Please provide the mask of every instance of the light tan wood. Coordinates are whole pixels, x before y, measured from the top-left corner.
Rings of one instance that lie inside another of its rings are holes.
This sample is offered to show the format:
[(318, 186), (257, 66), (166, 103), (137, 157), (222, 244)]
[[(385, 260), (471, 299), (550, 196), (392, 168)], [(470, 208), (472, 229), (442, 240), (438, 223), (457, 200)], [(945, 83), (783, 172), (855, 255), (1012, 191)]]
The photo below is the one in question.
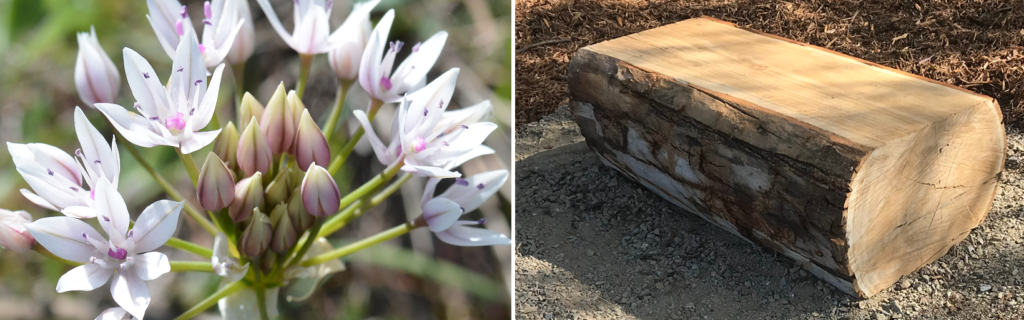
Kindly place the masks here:
[(569, 67), (570, 104), (588, 144), (607, 163), (678, 206), (752, 242), (778, 250), (819, 277), (850, 294), (865, 297), (881, 291), (903, 276), (942, 256), (982, 221), (990, 208), (1003, 162), (1005, 139), (998, 105), (989, 97), (812, 46), (743, 29), (715, 19), (697, 18), (579, 49)]
[(589, 46), (588, 50), (610, 56), (638, 67), (652, 70), (699, 87), (723, 93), (834, 133), (867, 147), (879, 147), (887, 141), (901, 138), (961, 110), (991, 101), (988, 97), (972, 94), (938, 83), (919, 80), (892, 69), (883, 68), (809, 45), (799, 45), (787, 40), (762, 35), (713, 19), (700, 17)]

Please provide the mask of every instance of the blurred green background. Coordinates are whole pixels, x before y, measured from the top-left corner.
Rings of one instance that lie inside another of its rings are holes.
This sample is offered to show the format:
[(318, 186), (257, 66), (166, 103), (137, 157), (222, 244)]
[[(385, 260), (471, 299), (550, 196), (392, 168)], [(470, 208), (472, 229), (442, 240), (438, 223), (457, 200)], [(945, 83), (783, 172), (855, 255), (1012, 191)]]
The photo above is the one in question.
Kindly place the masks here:
[[(168, 76), (171, 62), (159, 44), (147, 20), (145, 0), (0, 0), (0, 141), (48, 143), (73, 154), (78, 145), (73, 123), (73, 107), (81, 105), (93, 124), (109, 138), (113, 133), (100, 113), (84, 106), (76, 92), (73, 75), (77, 46), (75, 34), (95, 26), (100, 42), (123, 76), (118, 103), (129, 107), (134, 101), (123, 74), (122, 48), (130, 47), (148, 59), (164, 82)], [(421, 229), (345, 259), (349, 270), (334, 275), (307, 302), (287, 303), (287, 291), (282, 291), (280, 305), (284, 319), (506, 319), (510, 317), (511, 247), (461, 248), (441, 243), (429, 231)], [(430, 80), (451, 67), (462, 68), (451, 109), (489, 100), (495, 105), (493, 121), (501, 126), (484, 142), (498, 152), (467, 163), (460, 169), (466, 175), (511, 167), (511, 3), (507, 0), (383, 0), (371, 14), (374, 22), (390, 8), (396, 9), (396, 20), (388, 40), (401, 40), (409, 44), (397, 59), (404, 59), (412, 45), (443, 29), (450, 33), (443, 53), (428, 76)], [(32, 253), (20, 254), (0, 249), (0, 319), (92, 319), (101, 311), (114, 305), (106, 285), (92, 292), (55, 293), (56, 280), (70, 268)], [(279, 82), (293, 90), (298, 73), (298, 57), (277, 35), (254, 0), (248, 1), (256, 26), (256, 51), (247, 64), (243, 88), (265, 104)], [(149, 283), (154, 298), (145, 319), (171, 319), (216, 290), (220, 277), (203, 273), (171, 273)], [(388, 201), (335, 234), (331, 240), (337, 243), (364, 238), (420, 215), (418, 204), (425, 180), (413, 179)], [(121, 152), (122, 172), (119, 187), (134, 218), (146, 205), (166, 197), (161, 189), (122, 146)], [(335, 98), (338, 83), (325, 55), (316, 56), (303, 102), (321, 125)], [(56, 214), (29, 203), (18, 191), (28, 186), (14, 168), (8, 152), (0, 152), (0, 208), (29, 211), (35, 219)], [(488, 218), (487, 229), (511, 235), (511, 178), (495, 197), (464, 219)], [(142, 154), (194, 202), (194, 191), (184, 169), (171, 147), (142, 148)], [(383, 168), (364, 145), (336, 177), (343, 192), (361, 184)], [(226, 71), (218, 105), (221, 123), (234, 119), (235, 79)], [(176, 236), (209, 246), (213, 239), (183, 214)], [(330, 28), (337, 28), (352, 9), (352, 0), (334, 0)], [(291, 0), (271, 1), (287, 30), (293, 25)], [(365, 108), (368, 100), (358, 84), (346, 101), (346, 117), (352, 108)], [(201, 31), (202, 1), (185, 1), (196, 28)], [(166, 247), (160, 250), (175, 260), (202, 260), (196, 256)], [(383, 109), (375, 124), (389, 126), (390, 109)], [(220, 316), (214, 307), (199, 318), (216, 320)], [(194, 153), (197, 162), (202, 163), (211, 146)], [(347, 118), (339, 132), (346, 133), (355, 127)], [(337, 149), (346, 139), (337, 139), (331, 149)]]

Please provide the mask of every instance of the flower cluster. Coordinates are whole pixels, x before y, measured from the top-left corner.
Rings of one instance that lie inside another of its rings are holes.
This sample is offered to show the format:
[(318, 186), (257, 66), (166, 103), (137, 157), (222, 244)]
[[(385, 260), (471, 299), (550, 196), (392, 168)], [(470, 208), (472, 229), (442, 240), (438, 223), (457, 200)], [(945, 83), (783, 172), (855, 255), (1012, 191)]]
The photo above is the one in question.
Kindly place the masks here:
[[(279, 288), (299, 279), (319, 280), (346, 269), (338, 258), (424, 226), (444, 242), (460, 246), (507, 245), (512, 242), (505, 235), (477, 227), (485, 220), (459, 220), (463, 215), (478, 208), (507, 182), (508, 170), (491, 171), (464, 178), (455, 169), (470, 159), (495, 152), (482, 142), (498, 125), (483, 120), (492, 112), (488, 101), (463, 109), (450, 110), (459, 69), (451, 69), (429, 82), (426, 76), (443, 49), (448, 34), (443, 31), (412, 47), (406, 59), (394, 68), (396, 56), (405, 47), (401, 41), (387, 42), (395, 11), (388, 10), (374, 28), (369, 19), (379, 0), (357, 3), (344, 23), (330, 34), (328, 22), (334, 4), (329, 0), (295, 0), (295, 28), (288, 33), (267, 0), (257, 1), (279, 36), (300, 55), (301, 69), (296, 89), (288, 90), (282, 81), (265, 105), (237, 86), (236, 121), (220, 125), (218, 114), (222, 76), (226, 67), (241, 72), (254, 50), (254, 29), (250, 9), (245, 0), (216, 0), (203, 3), (202, 36), (198, 36), (188, 10), (176, 0), (147, 0), (149, 21), (160, 44), (173, 61), (164, 84), (146, 58), (131, 48), (123, 48), (123, 70), (134, 100), (129, 108), (116, 103), (122, 75), (100, 45), (95, 30), (78, 35), (79, 48), (74, 80), (83, 103), (104, 116), (117, 135), (109, 140), (91, 124), (82, 108), (75, 108), (74, 119), (80, 147), (71, 155), (57, 147), (36, 143), (6, 143), (18, 171), (31, 188), (20, 190), (30, 202), (64, 215), (33, 220), (28, 212), (0, 210), (0, 246), (20, 253), (32, 250), (75, 266), (58, 280), (56, 291), (92, 291), (111, 281), (110, 290), (117, 307), (105, 310), (97, 319), (143, 319), (151, 298), (146, 283), (169, 272), (204, 271), (223, 276), (222, 287), (211, 297), (179, 317), (190, 318), (217, 303), (225, 319), (243, 319), (276, 317)], [(429, 177), (421, 202), (422, 216), (370, 238), (336, 249), (325, 238), (388, 197), (412, 176)], [(118, 188), (121, 168), (118, 139), (150, 172), (172, 200), (159, 200), (145, 208), (134, 222)], [(325, 126), (318, 125), (301, 99), (313, 55), (326, 53), (342, 87)], [(169, 146), (176, 150), (192, 181), (198, 206), (183, 201), (180, 192), (141, 158), (135, 147)], [(365, 132), (385, 170), (343, 196), (334, 177)], [(371, 96), (368, 109), (353, 111), (361, 126), (338, 151), (332, 152), (330, 144), (347, 91), (356, 82)], [(215, 238), (212, 249), (173, 237), (182, 210)], [(381, 141), (371, 123), (382, 104), (398, 103), (388, 145)], [(154, 251), (165, 245), (203, 256), (207, 261), (169, 261), (167, 255)], [(213, 144), (201, 167), (196, 165), (191, 154)], [(451, 182), (446, 191), (435, 195), (437, 187), (446, 178)], [(89, 221), (101, 227), (102, 235)]]

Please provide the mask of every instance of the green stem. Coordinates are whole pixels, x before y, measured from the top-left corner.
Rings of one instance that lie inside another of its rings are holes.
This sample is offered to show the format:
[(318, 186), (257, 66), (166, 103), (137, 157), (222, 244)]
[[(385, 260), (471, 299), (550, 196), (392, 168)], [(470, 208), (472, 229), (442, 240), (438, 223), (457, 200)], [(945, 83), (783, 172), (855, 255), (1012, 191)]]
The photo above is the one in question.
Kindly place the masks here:
[(200, 245), (184, 240), (174, 237), (172, 237), (164, 244), (170, 247), (182, 250), (193, 253), (206, 258), (211, 258), (213, 253), (212, 254), (212, 249), (204, 247)]
[(311, 66), (314, 55), (308, 55), (300, 54), (300, 71), (296, 92), (299, 98), (302, 98), (303, 96)]
[[(183, 201), (182, 195), (145, 160), (132, 143), (124, 143), (122, 144), (157, 182), (174, 201)], [(199, 215), (199, 212), (186, 202), (184, 207), (187, 214), (193, 218), (203, 228), (212, 235), (216, 234), (217, 230), (213, 224), (208, 220)], [(114, 130), (116, 136), (120, 141), (125, 141), (118, 130)]]
[(340, 248), (327, 252), (311, 258), (300, 263), (301, 266), (306, 267), (312, 266), (332, 260), (337, 259), (387, 240), (403, 235), (425, 223), (417, 223), (410, 221), (370, 237)]
[[(332, 176), (338, 171), (351, 153), (365, 132), (361, 125), (350, 138), (349, 140), (335, 158), (333, 159), (328, 167), (328, 171)], [(371, 99), (367, 114), (368, 121), (372, 121), (382, 105), (383, 105), (383, 101), (375, 99)]]
[(328, 143), (330, 143), (334, 131), (340, 116), (349, 90), (352, 86), (353, 81), (351, 80), (339, 79), (339, 89), (337, 99), (330, 114), (327, 122), (323, 128), (323, 133)]
[(186, 154), (182, 153), (180, 148), (175, 148), (175, 149), (182, 161), (193, 183), (194, 188), (197, 185), (199, 176), (199, 170), (197, 167), (191, 154)]
[(283, 269), (286, 269), (299, 262), (308, 251), (317, 238), (316, 236), (318, 235), (324, 223), (323, 220), (316, 219), (313, 227), (309, 230), (308, 235), (306, 239), (300, 248), (289, 262), (285, 266)]
[[(269, 320), (265, 298), (265, 289), (262, 277), (262, 271), (258, 268), (254, 268), (255, 282), (255, 288), (260, 317), (263, 320)], [(259, 265), (259, 259), (255, 262)]]
[(404, 163), (404, 158), (400, 157), (382, 172), (371, 179), (355, 190), (349, 193), (343, 198), (340, 201), (339, 207), (344, 208), (373, 191), (379, 186), (388, 181), (396, 175)]
[(42, 246), (37, 244), (38, 245), (33, 245), (32, 250), (46, 257), (50, 258), (67, 265), (74, 266), (78, 266), (83, 264), (80, 263), (64, 259), (57, 256)]
[(327, 221), (318, 236), (325, 236), (333, 233), (342, 228), (354, 219), (360, 216), (369, 209), (378, 205), (395, 192), (406, 182), (413, 176), (407, 173), (400, 178), (375, 195), (368, 201), (359, 200), (355, 202), (344, 210)]
[(214, 273), (211, 262), (195, 261), (170, 261), (171, 272), (187, 272), (191, 271), (202, 272)]
[(193, 307), (174, 320), (184, 320), (191, 319), (217, 303), (220, 299), (232, 294), (242, 289), (246, 286), (242, 281), (237, 281), (222, 288)]

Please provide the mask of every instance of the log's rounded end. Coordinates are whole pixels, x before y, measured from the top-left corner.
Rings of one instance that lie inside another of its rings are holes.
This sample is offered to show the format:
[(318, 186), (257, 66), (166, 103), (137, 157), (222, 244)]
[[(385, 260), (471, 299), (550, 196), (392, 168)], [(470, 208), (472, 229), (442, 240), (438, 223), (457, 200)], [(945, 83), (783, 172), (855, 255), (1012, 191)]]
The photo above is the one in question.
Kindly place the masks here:
[(970, 231), (981, 223), (991, 207), (1005, 158), (1006, 138), (998, 105), (991, 101), (961, 111), (905, 137), (891, 141), (871, 152), (864, 160), (852, 179), (847, 205), (846, 220), (849, 265), (855, 279), (855, 288), (860, 296), (870, 296), (890, 286), (901, 277), (941, 257), (955, 244), (966, 238)]

